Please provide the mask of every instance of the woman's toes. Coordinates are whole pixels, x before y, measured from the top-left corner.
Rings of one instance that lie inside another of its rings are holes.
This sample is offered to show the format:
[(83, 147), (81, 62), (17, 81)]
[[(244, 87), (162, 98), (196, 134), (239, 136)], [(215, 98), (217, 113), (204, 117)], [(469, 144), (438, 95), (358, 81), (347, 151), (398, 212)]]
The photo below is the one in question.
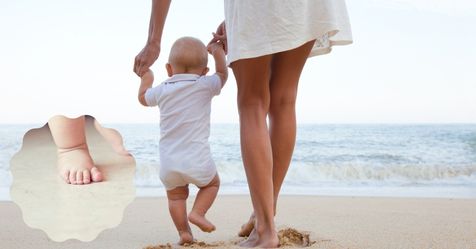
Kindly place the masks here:
[(83, 170), (83, 184), (89, 184), (91, 181), (91, 175), (89, 170)]
[(79, 185), (83, 184), (83, 172), (81, 171), (77, 171), (76, 174), (76, 184), (80, 184)]
[(97, 182), (99, 182), (103, 180), (103, 178), (102, 174), (98, 169), (97, 167), (92, 167), (91, 170), (91, 177), (92, 181)]

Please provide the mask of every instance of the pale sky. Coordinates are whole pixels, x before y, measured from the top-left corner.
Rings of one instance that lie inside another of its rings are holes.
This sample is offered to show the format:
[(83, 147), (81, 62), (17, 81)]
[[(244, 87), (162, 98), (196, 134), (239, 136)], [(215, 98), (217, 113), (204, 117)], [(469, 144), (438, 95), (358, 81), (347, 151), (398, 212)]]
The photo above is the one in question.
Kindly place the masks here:
[[(308, 59), (300, 83), (297, 110), (299, 123), (476, 123), (476, 31), (476, 0), (351, 0), (347, 2), (353, 33), (354, 45), (335, 47), (331, 54)], [(141, 107), (136, 97), (139, 80), (132, 70), (133, 60), (146, 41), (151, 1), (93, 0), (74, 1), (70, 0), (16, 0), (0, 2), (0, 123), (45, 123), (52, 114), (84, 113), (94, 115), (102, 123), (158, 122), (159, 114), (158, 109)], [(153, 67), (158, 83), (166, 78), (164, 67), (170, 46), (180, 36), (196, 36), (206, 43), (217, 26), (223, 19), (223, 0), (202, 0), (198, 1), (176, 0), (172, 4), (164, 31), (161, 55)], [(214, 99), (212, 110), (212, 123), (238, 123), (235, 80), (231, 76), (221, 95)]]

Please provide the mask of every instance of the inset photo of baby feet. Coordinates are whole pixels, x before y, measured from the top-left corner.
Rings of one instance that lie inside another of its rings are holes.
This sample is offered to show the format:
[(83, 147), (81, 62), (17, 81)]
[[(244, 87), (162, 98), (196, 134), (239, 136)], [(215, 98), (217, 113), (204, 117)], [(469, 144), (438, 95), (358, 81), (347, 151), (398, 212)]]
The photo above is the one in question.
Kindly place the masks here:
[(121, 222), (124, 209), (135, 197), (134, 175), (135, 171), (135, 160), (124, 147), (121, 135), (115, 130), (101, 126), (95, 118), (87, 115), (72, 119), (67, 117), (58, 115), (50, 118), (47, 124), (40, 128), (30, 130), (25, 134), (20, 151), (15, 154), (10, 163), (13, 180), (11, 191), (11, 198), (22, 210), (24, 222), (30, 227), (43, 230), (52, 240), (60, 242), (70, 239), (77, 239), (83, 241), (90, 241), (96, 238), (103, 230), (117, 226)]

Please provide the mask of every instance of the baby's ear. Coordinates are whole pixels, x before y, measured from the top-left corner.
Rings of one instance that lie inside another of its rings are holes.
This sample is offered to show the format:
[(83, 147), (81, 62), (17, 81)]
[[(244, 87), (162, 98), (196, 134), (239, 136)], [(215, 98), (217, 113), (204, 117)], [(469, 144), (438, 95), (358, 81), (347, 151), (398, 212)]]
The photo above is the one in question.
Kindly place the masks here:
[(207, 67), (203, 70), (202, 75), (206, 75), (209, 71), (209, 68)]
[(168, 75), (168, 77), (172, 77), (173, 73), (173, 71), (172, 67), (170, 63), (166, 63), (166, 68)]

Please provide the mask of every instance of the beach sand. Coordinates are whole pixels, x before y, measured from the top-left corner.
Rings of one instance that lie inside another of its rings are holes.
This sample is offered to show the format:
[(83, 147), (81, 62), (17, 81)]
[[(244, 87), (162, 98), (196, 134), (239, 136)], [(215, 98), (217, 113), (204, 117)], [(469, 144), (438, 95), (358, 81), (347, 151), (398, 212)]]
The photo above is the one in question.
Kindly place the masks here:
[[(282, 196), (280, 200), (276, 220), (279, 229), (288, 227), (310, 232), (311, 248), (454, 248), (463, 249), (476, 248), (476, 199), (441, 199), (407, 198), (339, 197)], [(13, 202), (0, 202), (0, 248), (32, 248), (41, 249), (46, 248), (132, 248), (166, 248), (167, 243), (174, 244), (177, 240), (177, 234), (169, 216), (165, 198), (138, 198), (126, 208), (122, 222), (118, 227), (104, 231), (92, 242), (81, 242), (73, 239), (60, 243), (49, 240), (44, 232), (28, 228), (22, 221), (20, 209)], [(208, 247), (223, 248), (236, 248), (235, 243), (241, 239), (236, 236), (239, 227), (249, 216), (251, 209), (249, 196), (219, 196), (215, 204), (209, 212), (208, 218), (217, 225), (217, 231), (210, 234), (203, 233), (192, 227), (197, 240), (205, 242), (201, 245), (193, 245), (193, 248)]]

